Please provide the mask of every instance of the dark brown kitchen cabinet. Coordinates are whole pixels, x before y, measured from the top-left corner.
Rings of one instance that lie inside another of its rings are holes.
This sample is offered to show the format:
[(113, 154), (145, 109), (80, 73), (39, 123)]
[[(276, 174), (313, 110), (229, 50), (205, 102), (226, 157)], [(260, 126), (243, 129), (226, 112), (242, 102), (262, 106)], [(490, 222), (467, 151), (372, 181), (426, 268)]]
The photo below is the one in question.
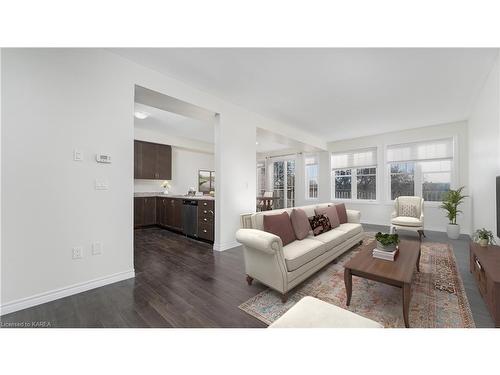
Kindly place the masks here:
[(134, 227), (138, 227), (154, 225), (156, 224), (156, 198), (152, 197), (134, 197)]
[(182, 199), (178, 198), (157, 198), (157, 224), (175, 230), (182, 231)]
[(171, 180), (172, 149), (170, 145), (165, 145), (142, 141), (134, 140), (134, 179), (146, 179), (167, 180)]

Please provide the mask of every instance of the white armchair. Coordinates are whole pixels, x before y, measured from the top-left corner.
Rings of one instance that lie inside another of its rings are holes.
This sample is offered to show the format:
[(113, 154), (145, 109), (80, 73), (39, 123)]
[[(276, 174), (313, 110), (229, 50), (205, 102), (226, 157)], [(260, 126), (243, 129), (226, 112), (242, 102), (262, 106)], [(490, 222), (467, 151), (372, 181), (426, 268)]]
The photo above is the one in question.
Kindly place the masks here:
[(400, 196), (394, 200), (394, 209), (391, 215), (391, 233), (395, 233), (398, 229), (415, 231), (419, 234), (419, 238), (421, 241), (422, 236), (425, 237), (424, 228), (424, 199), (417, 196)]

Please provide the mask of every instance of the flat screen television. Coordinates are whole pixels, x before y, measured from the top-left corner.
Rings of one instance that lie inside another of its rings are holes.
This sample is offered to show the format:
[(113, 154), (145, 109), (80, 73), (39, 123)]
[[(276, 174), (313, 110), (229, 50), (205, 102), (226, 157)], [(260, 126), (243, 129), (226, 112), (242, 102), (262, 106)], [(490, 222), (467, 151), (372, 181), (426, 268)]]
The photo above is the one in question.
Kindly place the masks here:
[(500, 176), (497, 176), (496, 179), (496, 209), (497, 227), (497, 237), (500, 237)]

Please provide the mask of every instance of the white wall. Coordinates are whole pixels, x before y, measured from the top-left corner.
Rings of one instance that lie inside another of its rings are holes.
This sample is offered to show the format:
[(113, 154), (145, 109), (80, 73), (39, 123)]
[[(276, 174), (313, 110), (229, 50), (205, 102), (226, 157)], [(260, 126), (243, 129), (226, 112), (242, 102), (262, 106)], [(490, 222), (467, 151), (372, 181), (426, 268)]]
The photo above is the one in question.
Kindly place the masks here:
[(499, 60), (498, 57), (474, 105), (469, 121), (469, 151), (470, 157), (469, 162), (471, 166), (469, 182), (472, 199), (472, 231), (484, 227), (496, 233), (496, 186), (495, 179), (500, 173), (500, 95)]
[[(402, 131), (329, 143), (328, 147), (330, 152), (346, 151), (370, 147), (377, 147), (378, 152), (377, 181), (377, 202), (346, 201), (346, 207), (360, 210), (363, 223), (390, 225), (390, 217), (393, 207), (393, 203), (389, 198), (389, 181), (385, 158), (385, 149), (387, 145), (402, 143), (453, 137), (456, 155), (454, 162), (454, 180), (451, 184), (453, 188), (469, 184), (469, 177), (467, 135), (467, 125), (465, 122), (437, 125)], [(448, 222), (443, 211), (438, 208), (440, 202), (425, 202), (425, 229), (440, 231), (445, 231)], [(462, 233), (470, 234), (470, 199), (467, 199), (462, 208), (464, 214), (459, 217), (458, 222), (461, 226)]]
[[(235, 232), (239, 226), (239, 214), (255, 210), (255, 151), (256, 126), (289, 135), (305, 143), (325, 148), (325, 141), (307, 133), (255, 114), (120, 57), (106, 50), (90, 49), (7, 49), (2, 52), (2, 248), (2, 302), (3, 313), (55, 298), (92, 286), (92, 281), (103, 280), (113, 275), (130, 276), (133, 271), (133, 117), (135, 84), (160, 92), (220, 114), (216, 120), (216, 157), (217, 185), (215, 249), (222, 250), (235, 245)], [(114, 160), (112, 165), (98, 165), (92, 160), (94, 152), (109, 152)], [(104, 253), (99, 256), (90, 256), (90, 244), (94, 241), (103, 241)], [(108, 191), (94, 191), (95, 178), (107, 179), (110, 187)], [(83, 246), (84, 259), (71, 260), (72, 246)], [(79, 148), (85, 155), (84, 162), (73, 162), (73, 148)]]

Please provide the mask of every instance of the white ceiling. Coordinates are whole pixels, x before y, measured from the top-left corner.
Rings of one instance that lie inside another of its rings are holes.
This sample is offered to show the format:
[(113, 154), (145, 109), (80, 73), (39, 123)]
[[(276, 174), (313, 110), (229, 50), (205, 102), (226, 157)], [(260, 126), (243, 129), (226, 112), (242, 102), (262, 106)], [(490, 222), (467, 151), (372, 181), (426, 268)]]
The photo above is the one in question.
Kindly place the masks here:
[(214, 142), (214, 129), (213, 125), (207, 123), (153, 107), (137, 103), (135, 103), (135, 111), (145, 112), (151, 115), (147, 118), (142, 120), (134, 118), (134, 125), (137, 128), (153, 131), (168, 135), (205, 142), (213, 144)]
[(257, 128), (256, 135), (256, 151), (258, 154), (273, 153), (284, 150), (289, 151), (301, 152), (302, 151), (308, 152), (315, 151), (319, 151), (314, 147), (306, 144), (295, 140), (284, 135), (275, 133), (261, 128)]
[(466, 119), (497, 54), (497, 49), (306, 49), (248, 49), (228, 48), (142, 49), (113, 49), (112, 51), (141, 64), (265, 116), (314, 133), (328, 140), (343, 139)]

